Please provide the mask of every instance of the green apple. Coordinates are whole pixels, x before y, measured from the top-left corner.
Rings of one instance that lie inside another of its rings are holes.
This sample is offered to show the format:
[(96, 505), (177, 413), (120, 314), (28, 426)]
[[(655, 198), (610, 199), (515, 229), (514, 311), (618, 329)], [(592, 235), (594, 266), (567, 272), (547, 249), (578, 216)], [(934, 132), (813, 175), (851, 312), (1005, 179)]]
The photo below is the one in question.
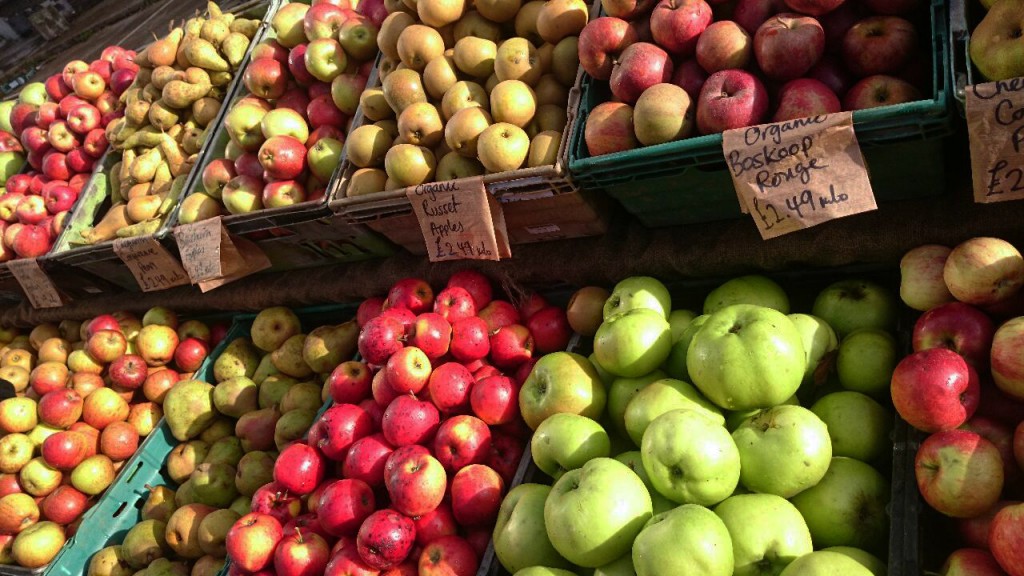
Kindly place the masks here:
[(632, 553), (627, 553), (618, 559), (607, 564), (596, 568), (593, 573), (593, 576), (636, 576), (636, 572), (633, 566)]
[(732, 545), (728, 530), (723, 521), (711, 511), (699, 505), (686, 504), (652, 518), (636, 538), (632, 550), (633, 563), (637, 576), (685, 575), (690, 576), (732, 576), (734, 567)]
[(884, 551), (888, 539), (889, 525), (886, 509), (890, 496), (890, 482), (870, 465), (851, 458), (834, 457), (826, 474), (818, 484), (794, 496), (791, 500), (805, 518), (812, 535), (816, 548), (835, 546), (852, 546), (872, 552)]
[(825, 320), (837, 333), (841, 339), (856, 329), (865, 328), (892, 329), (895, 325), (897, 310), (896, 298), (890, 290), (874, 282), (863, 280), (847, 280), (834, 283), (818, 294), (812, 308), (812, 314)]
[(816, 551), (801, 557), (789, 564), (778, 576), (871, 576), (872, 572), (850, 557), (836, 552), (828, 551)]
[(551, 490), (550, 486), (532, 483), (524, 483), (511, 489), (501, 503), (492, 536), (495, 554), (503, 567), (510, 572), (515, 572), (523, 568), (538, 564), (551, 567), (566, 568), (570, 566), (569, 562), (560, 556), (551, 543), (546, 533), (544, 521), (544, 509), (546, 500)]
[(782, 313), (770, 308), (746, 304), (736, 304), (714, 312), (694, 336), (687, 353), (687, 368), (695, 386), (709, 399), (722, 408), (729, 410), (763, 408), (780, 404), (795, 393), (799, 387), (805, 371), (806, 361), (801, 335), (792, 322)]
[(871, 462), (889, 453), (891, 449), (890, 433), (893, 420), (892, 414), (878, 402), (862, 393), (851, 391), (840, 391), (823, 396), (811, 406), (811, 410), (826, 424), (831, 442), (833, 456), (844, 456), (854, 458), (863, 462)]
[(669, 411), (653, 420), (643, 435), (641, 449), (643, 464), (656, 491), (670, 500), (683, 504), (691, 503), (709, 506), (719, 502), (730, 496), (739, 482), (740, 474), (740, 455), (732, 438), (722, 424), (694, 410), (681, 409)]
[(596, 362), (596, 357), (592, 351), (591, 354), (587, 357), (593, 367), (597, 373), (602, 383), (607, 387), (611, 386), (616, 377), (608, 372)]
[(606, 318), (598, 329), (594, 339), (594, 353), (598, 363), (612, 375), (628, 377), (638, 377), (649, 373), (660, 366), (668, 357), (672, 346), (670, 327), (664, 315), (648, 308), (636, 308)]
[(540, 566), (531, 566), (515, 572), (513, 576), (578, 576), (578, 573), (563, 569)]
[(13, 132), (13, 129), (10, 123), (10, 114), (17, 101), (12, 99), (0, 103), (0, 130), (8, 132)]
[(550, 416), (537, 427), (532, 437), (530, 447), (534, 462), (539, 469), (555, 479), (561, 477), (566, 471), (580, 468), (590, 459), (610, 456), (610, 440), (608, 434), (600, 424), (592, 419), (572, 413), (558, 413)]
[(729, 497), (715, 507), (714, 511), (724, 522), (730, 534), (733, 546), (734, 576), (756, 576), (775, 575), (797, 558), (813, 551), (811, 535), (801, 514), (790, 502), (781, 497), (769, 494), (742, 494)]
[(836, 362), (837, 373), (841, 385), (847, 389), (879, 397), (888, 395), (893, 372), (900, 357), (895, 338), (886, 330), (866, 328), (853, 331), (844, 337), (839, 347)]
[(647, 489), (638, 476), (622, 463), (610, 458), (594, 458), (581, 468), (567, 472), (555, 482), (545, 504), (544, 517), (547, 534), (553, 546), (564, 558), (579, 566), (594, 568), (611, 562), (629, 551), (636, 537), (652, 515), (652, 501)]
[(788, 498), (818, 483), (829, 469), (832, 456), (831, 443), (826, 425), (811, 410), (795, 405), (780, 405), (759, 412), (740, 425), (732, 435), (738, 449), (742, 465), (740, 481), (747, 489), (755, 492), (772, 494)]
[(38, 107), (49, 99), (45, 88), (45, 84), (41, 82), (34, 82), (26, 85), (22, 88), (18, 95), (18, 102), (32, 104)]
[(40, 521), (29, 526), (16, 535), (9, 550), (15, 563), (25, 568), (32, 569), (44, 567), (54, 559), (64, 545), (66, 540), (64, 528), (54, 522), (48, 521)]
[(637, 446), (640, 446), (645, 432), (652, 421), (663, 414), (676, 409), (687, 409), (699, 412), (719, 424), (724, 424), (724, 418), (718, 408), (704, 397), (690, 384), (681, 380), (666, 378), (654, 382), (640, 390), (627, 404), (624, 416), (624, 425), (629, 436)]
[(705, 314), (695, 317), (684, 329), (680, 334), (678, 338), (674, 339), (672, 349), (664, 365), (664, 368), (670, 377), (687, 381), (692, 383), (692, 379), (689, 375), (686, 364), (688, 350), (693, 337), (700, 329), (710, 316)]
[(536, 429), (544, 419), (556, 413), (575, 413), (594, 419), (601, 418), (606, 402), (606, 390), (594, 367), (587, 358), (574, 353), (561, 351), (543, 356), (535, 365), (521, 387), (518, 400), (522, 416), (531, 429)]
[(654, 277), (638, 276), (621, 280), (612, 290), (611, 295), (605, 303), (603, 311), (605, 320), (616, 314), (639, 308), (646, 308), (659, 313), (664, 319), (668, 319), (671, 309), (671, 297), (665, 285)]
[(787, 315), (800, 333), (807, 361), (803, 380), (803, 384), (813, 384), (815, 375), (820, 363), (830, 354), (838, 349), (839, 341), (835, 331), (822, 319), (809, 314), (796, 313)]
[(822, 549), (826, 551), (839, 553), (851, 558), (869, 570), (873, 576), (887, 576), (888, 570), (887, 564), (876, 556), (863, 550), (857, 548), (844, 546), (835, 546)]
[(671, 501), (666, 498), (656, 491), (650, 480), (642, 460), (642, 453), (638, 450), (632, 450), (617, 454), (614, 458), (627, 466), (640, 477), (650, 494), (652, 501), (653, 514), (658, 514), (676, 507), (677, 503)]
[[(724, 414), (725, 418), (725, 426), (730, 433), (735, 431), (741, 425), (746, 421), (759, 413), (763, 409), (753, 409), (749, 410), (728, 412)], [(799, 406), (800, 404), (798, 397), (794, 395), (779, 405), (790, 405)]]
[(693, 311), (684, 309), (670, 311), (668, 319), (673, 343), (677, 342), (683, 332), (696, 316)]
[(624, 417), (627, 405), (638, 392), (650, 384), (667, 376), (660, 370), (656, 370), (648, 374), (637, 378), (615, 378), (608, 389), (606, 410), (609, 422), (616, 432), (628, 437)]
[(313, 146), (309, 148), (307, 155), (307, 160), (310, 170), (316, 177), (325, 182), (329, 181), (336, 167), (340, 163), (342, 156), (343, 143), (338, 139), (329, 137), (319, 138)]
[(774, 281), (761, 275), (749, 275), (732, 279), (724, 283), (709, 293), (705, 300), (703, 310), (704, 314), (710, 314), (734, 304), (751, 304), (771, 308), (788, 315), (790, 309), (790, 305), (788, 297), (784, 290)]

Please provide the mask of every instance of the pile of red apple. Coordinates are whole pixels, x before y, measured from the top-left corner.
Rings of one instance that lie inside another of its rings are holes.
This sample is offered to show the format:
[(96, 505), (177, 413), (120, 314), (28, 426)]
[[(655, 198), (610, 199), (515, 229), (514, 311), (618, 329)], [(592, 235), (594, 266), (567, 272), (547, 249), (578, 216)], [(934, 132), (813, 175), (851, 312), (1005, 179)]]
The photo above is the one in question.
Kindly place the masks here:
[(221, 329), (192, 320), (179, 323), (173, 311), (153, 307), (141, 318), (126, 312), (98, 316), (85, 323), (68, 321), (38, 326), (27, 336), (12, 337), (2, 350), (0, 377), (14, 384), (19, 396), (0, 402), (0, 536), (0, 564), (15, 564), (32, 568), (48, 564), (79, 525), (84, 514), (114, 480), (118, 471), (162, 418), (162, 399), (177, 380), (198, 368)]
[(104, 129), (109, 122), (121, 114), (120, 93), (133, 81), (138, 67), (133, 63), (134, 52), (109, 45), (98, 58), (90, 63), (80, 60), (69, 61), (61, 73), (50, 76), (44, 83), (30, 84), (23, 89), (17, 104), (2, 112), (9, 115), (8, 123), (26, 151), (31, 171), (11, 176), (6, 183), (6, 193), (0, 197), (0, 230), (4, 233), (0, 246), (0, 262), (19, 257), (37, 257), (48, 252), (67, 221), (69, 213), (90, 177), (95, 164), (109, 147)]
[(266, 39), (254, 48), (251, 61), (242, 77), (249, 95), (235, 103), (225, 118), (224, 127), (230, 138), (225, 157), (211, 161), (204, 169), (202, 179), (204, 194), (185, 201), (180, 219), (184, 224), (220, 214), (217, 200), (229, 214), (242, 214), (265, 208), (277, 208), (322, 198), (335, 167), (339, 164), (348, 124), (356, 109), (377, 52), (377, 23), (355, 11), (348, 0), (334, 0), (305, 4), (296, 2), (282, 6), (272, 21), (276, 37)]
[(594, 107), (586, 122), (585, 138), (589, 154), (593, 156), (764, 123), (921, 100), (922, 88), (930, 90), (927, 55), (919, 45), (929, 35), (909, 21), (924, 4), (921, 0), (740, 0), (736, 3), (713, 0), (603, 0), (604, 16), (591, 21), (580, 36), (579, 55), (582, 68), (596, 80), (608, 81), (613, 100)]
[(361, 304), (357, 318), (361, 326), (358, 347), (363, 360), (342, 363), (325, 383), (333, 403), (314, 424), (306, 441), (293, 443), (282, 450), (274, 466), (274, 482), (260, 489), (279, 495), (277, 507), (256, 506), (227, 533), (226, 546), (235, 573), (274, 571), (279, 575), (318, 574), (475, 574), (490, 539), (499, 504), (518, 467), (528, 431), (519, 414), (518, 389), (539, 354), (566, 348), (571, 332), (564, 311), (534, 295), (518, 309), (507, 301), (493, 300), (490, 282), (477, 272), (456, 272), (437, 296), (424, 280), (404, 279), (393, 285), (386, 299), (372, 298)]
[(924, 312), (914, 324), (912, 339), (914, 352), (899, 363), (890, 382), (893, 402), (902, 417), (915, 428), (929, 434), (917, 451), (915, 462), (917, 485), (924, 500), (939, 513), (954, 518), (960, 547), (947, 558), (942, 574), (949, 576), (1024, 576), (1024, 489), (1024, 315), (1024, 292), (1024, 259), (1014, 246), (1000, 238), (972, 238), (953, 248), (937, 245), (923, 245), (908, 252), (901, 262), (901, 295), (907, 306)]

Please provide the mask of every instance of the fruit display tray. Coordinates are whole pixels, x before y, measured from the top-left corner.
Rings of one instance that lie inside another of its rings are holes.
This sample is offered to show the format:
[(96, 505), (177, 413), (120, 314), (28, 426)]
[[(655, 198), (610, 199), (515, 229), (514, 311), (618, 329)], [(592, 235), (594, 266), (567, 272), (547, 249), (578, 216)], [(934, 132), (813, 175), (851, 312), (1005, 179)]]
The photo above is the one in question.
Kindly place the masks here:
[[(100, 166), (83, 190), (79, 203), (83, 208), (74, 210), (70, 221), (45, 259), (49, 262), (57, 262), (110, 281), (121, 289), (136, 292), (141, 291), (134, 277), (114, 252), (112, 240), (91, 245), (77, 246), (71, 244), (71, 240), (83, 228), (91, 225), (111, 207), (109, 169), (119, 160), (118, 155), (109, 150)], [(229, 103), (241, 84), (242, 72), (247, 64), (252, 50), (267, 29), (280, 4), (280, 0), (252, 0), (228, 11), (235, 14), (261, 19), (260, 29), (249, 44), (241, 66), (228, 86), (224, 101)], [(194, 166), (186, 178), (184, 190), (188, 190), (194, 180), (198, 180), (205, 159), (209, 153), (215, 140), (216, 130), (208, 130)], [(175, 221), (176, 205), (152, 236), (176, 255), (176, 248), (170, 233)], [(222, 105), (211, 125), (219, 128), (227, 111), (227, 106)]]
[[(661, 227), (744, 217), (740, 210), (733, 184), (723, 156), (721, 134), (707, 135), (595, 157), (589, 156), (584, 140), (585, 121), (594, 106), (611, 99), (608, 84), (585, 76), (581, 84), (580, 106), (572, 127), (568, 153), (570, 173), (578, 185), (585, 189), (604, 190), (648, 227)], [(931, 0), (929, 7), (932, 89), (931, 98), (908, 103), (853, 112), (856, 135), (864, 154), (876, 200), (891, 201), (944, 193), (946, 186), (944, 150), (946, 138), (954, 129), (950, 107), (951, 78), (946, 0)]]
[[(556, 164), (549, 166), (528, 168), (485, 175), (483, 180), (486, 190), (500, 202), (503, 209), (510, 245), (603, 235), (607, 230), (612, 206), (604, 195), (580, 190), (568, 175), (568, 149), (569, 137), (578, 106), (582, 73), (580, 68), (574, 87), (570, 91), (567, 109), (567, 125), (562, 134)], [(343, 158), (340, 176), (328, 189), (331, 210), (347, 222), (366, 225), (387, 237), (413, 254), (426, 254), (425, 242), (407, 196), (407, 188), (353, 197), (346, 197), (349, 182), (356, 167)], [(378, 87), (380, 82), (376, 64), (366, 87)], [(353, 129), (366, 123), (359, 107), (352, 122)]]

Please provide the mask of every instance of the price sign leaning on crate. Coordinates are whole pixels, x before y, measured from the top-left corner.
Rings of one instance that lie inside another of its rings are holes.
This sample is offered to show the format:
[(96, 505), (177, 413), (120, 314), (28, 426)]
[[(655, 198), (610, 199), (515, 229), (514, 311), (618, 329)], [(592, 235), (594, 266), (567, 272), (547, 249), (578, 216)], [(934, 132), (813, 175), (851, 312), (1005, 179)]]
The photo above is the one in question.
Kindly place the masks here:
[(486, 191), (482, 178), (476, 177), (460, 181), (456, 180), (410, 187), (406, 193), (420, 226), (430, 261), (434, 262), (460, 259), (497, 260), (511, 257), (505, 221), (501, 206), (495, 198)]
[(1024, 199), (1024, 78), (1015, 78), (966, 87), (966, 116), (969, 134), (975, 202), (985, 203)]

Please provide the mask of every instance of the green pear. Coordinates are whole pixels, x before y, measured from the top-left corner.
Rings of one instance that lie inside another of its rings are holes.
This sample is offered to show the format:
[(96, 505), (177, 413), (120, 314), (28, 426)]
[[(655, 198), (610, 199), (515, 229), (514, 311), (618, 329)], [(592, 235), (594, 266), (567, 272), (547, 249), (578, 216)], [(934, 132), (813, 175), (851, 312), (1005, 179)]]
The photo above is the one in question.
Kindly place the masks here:
[(202, 461), (203, 463), (220, 464), (225, 464), (233, 467), (237, 465), (244, 453), (242, 449), (240, 439), (233, 435), (233, 430), (232, 435), (222, 438), (211, 445), (206, 457)]
[(220, 508), (226, 508), (239, 494), (234, 484), (235, 468), (229, 464), (217, 463), (202, 463), (195, 471), (190, 478), (196, 498), (197, 503)]
[(302, 352), (302, 356), (305, 362), (313, 372), (321, 374), (330, 373), (336, 366), (353, 357), (356, 351), (359, 332), (359, 327), (355, 319), (335, 326), (321, 326), (311, 331), (305, 339)]
[(223, 569), (226, 561), (223, 556), (219, 557), (207, 554), (194, 562), (190, 576), (217, 576)]
[(123, 554), (122, 545), (113, 545), (103, 548), (91, 557), (85, 576), (130, 576), (134, 571), (127, 563)]
[(203, 519), (217, 509), (199, 502), (181, 507), (174, 512), (166, 525), (165, 536), (168, 546), (179, 556), (186, 559), (197, 559), (204, 554), (199, 545), (199, 526)]
[(257, 384), (261, 384), (267, 377), (281, 373), (274, 367), (270, 353), (266, 353), (262, 357), (258, 366), (251, 379)]
[(283, 375), (275, 375), (267, 378), (259, 387), (259, 395), (258, 404), (260, 409), (269, 408), (279, 404), (289, 388), (297, 384), (297, 380), (289, 376)]
[(218, 411), (227, 416), (237, 418), (243, 414), (257, 409), (259, 390), (256, 382), (245, 376), (237, 376), (218, 383), (214, 390), (213, 401)]
[(233, 435), (235, 421), (231, 418), (219, 415), (199, 435), (199, 439), (204, 441), (212, 446), (216, 442), (226, 437)]
[(163, 404), (164, 416), (171, 430), (173, 436), (180, 441), (186, 441), (199, 435), (213, 420), (217, 414), (213, 404), (213, 385), (197, 380), (186, 380), (177, 383), (168, 391)]
[(196, 503), (196, 499), (192, 483), (190, 478), (179, 485), (179, 486), (175, 493), (175, 504), (177, 508)]
[(253, 321), (250, 331), (252, 341), (256, 347), (265, 352), (270, 352), (280, 347), (286, 340), (294, 335), (301, 333), (301, 324), (297, 315), (290, 308), (278, 306), (265, 309), (259, 312)]
[(233, 377), (240, 376), (252, 377), (260, 362), (260, 357), (257, 349), (248, 338), (237, 338), (228, 344), (214, 364), (214, 378), (218, 383)]
[(302, 409), (297, 409), (285, 413), (279, 418), (275, 426), (274, 442), (278, 450), (282, 450), (285, 446), (293, 441), (301, 439), (308, 431), (316, 418), (316, 410)]
[(250, 497), (261, 487), (265, 484), (273, 481), (273, 467), (276, 460), (266, 451), (252, 451), (243, 455), (236, 468), (235, 485), (241, 495)]
[(144, 520), (134, 526), (127, 532), (121, 545), (121, 554), (127, 564), (132, 567), (138, 569), (146, 567), (159, 558), (163, 558), (170, 550), (165, 538), (166, 523), (158, 520)]
[(176, 507), (174, 503), (175, 491), (167, 486), (149, 486), (150, 493), (141, 510), (141, 515), (143, 520), (157, 520), (166, 523)]
[(312, 382), (303, 382), (288, 388), (285, 393), (281, 398), (279, 404), (279, 409), (284, 413), (294, 410), (301, 409), (317, 411), (324, 404), (321, 399), (322, 387)]
[(307, 378), (313, 374), (313, 370), (305, 361), (303, 357), (303, 349), (306, 338), (305, 334), (296, 334), (288, 339), (278, 348), (271, 353), (272, 363), (279, 371), (287, 375), (297, 378)]
[(210, 448), (209, 444), (201, 440), (193, 440), (178, 445), (172, 450), (166, 459), (166, 468), (169, 476), (175, 483), (180, 484), (187, 480), (198, 465), (203, 462)]
[(200, 521), (198, 537), (200, 547), (205, 554), (220, 557), (226, 556), (225, 540), (228, 532), (233, 525), (241, 516), (235, 511), (228, 509), (223, 509), (212, 512)]
[(160, 558), (155, 561), (148, 567), (136, 575), (151, 576), (190, 576), (190, 571), (187, 563), (182, 561), (172, 561), (166, 558)]
[(241, 495), (233, 501), (229, 509), (233, 510), (241, 516), (248, 514), (251, 510), (251, 497)]

